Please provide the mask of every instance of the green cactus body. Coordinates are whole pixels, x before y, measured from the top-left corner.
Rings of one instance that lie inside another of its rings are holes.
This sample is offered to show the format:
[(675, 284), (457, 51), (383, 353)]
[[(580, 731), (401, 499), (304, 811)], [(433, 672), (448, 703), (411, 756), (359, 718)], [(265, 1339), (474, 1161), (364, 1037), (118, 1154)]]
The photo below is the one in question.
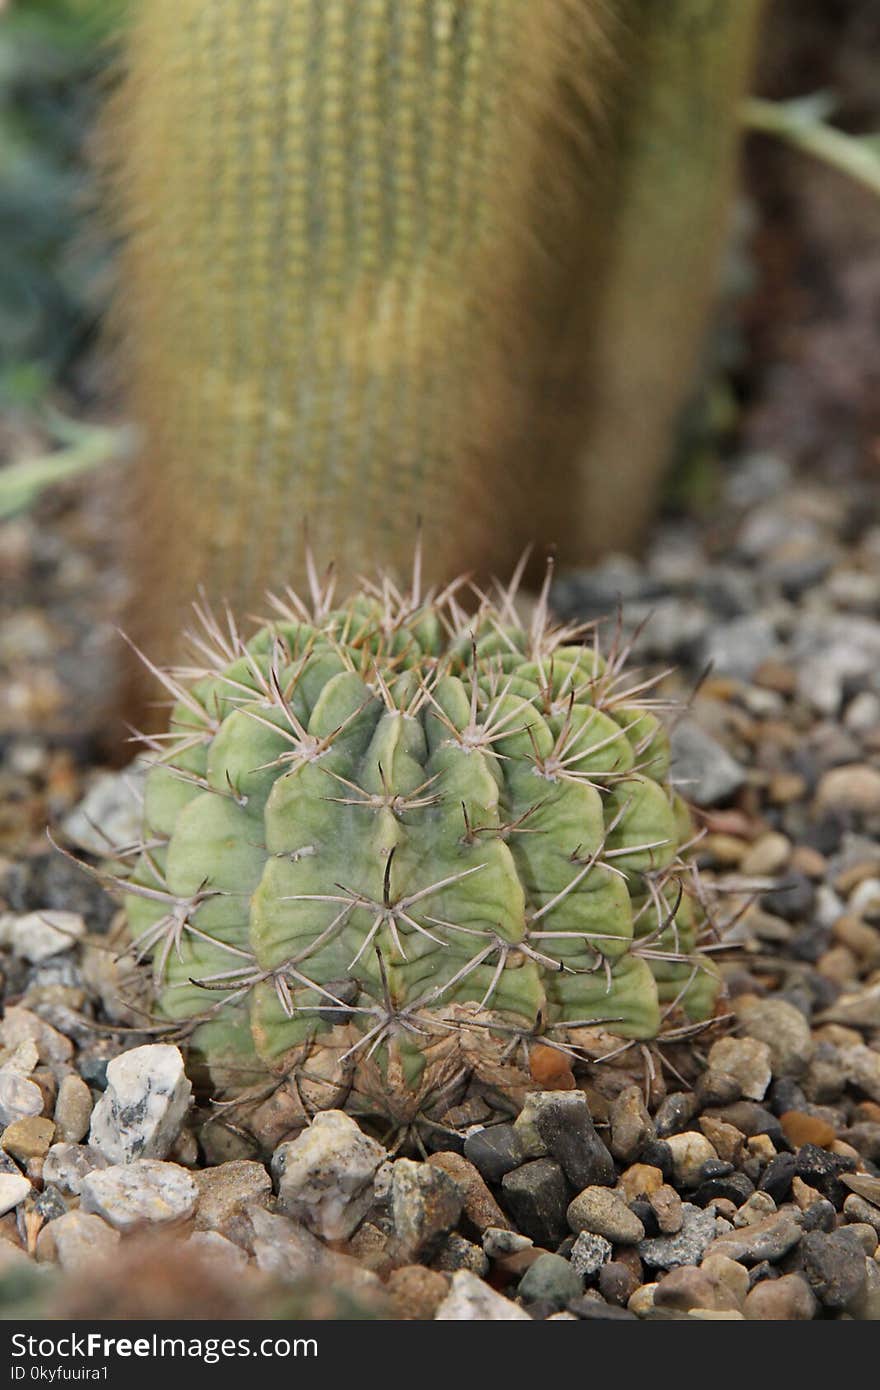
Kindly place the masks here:
[(618, 657), (607, 661), (573, 631), (549, 627), (540, 611), (528, 629), (518, 622), (508, 593), (468, 616), (449, 595), (435, 603), (401, 595), (388, 584), (337, 607), (318, 589), (312, 611), (293, 597), (247, 645), (209, 620), (208, 667), (165, 677), (177, 695), (169, 736), (146, 780), (144, 849), (129, 882), (128, 925), (139, 956), (151, 956), (160, 1013), (192, 1027), (192, 1046), (220, 1076), (288, 1073), (324, 1057), (326, 1075), (379, 1109), (393, 1091), (397, 1105), (420, 1104), (449, 1072), (500, 1058), (518, 1038), (541, 1035), (552, 1044), (570, 1046), (580, 1029), (600, 1027), (625, 1039), (652, 1039), (671, 1010), (698, 1020), (712, 1014), (719, 981), (709, 960), (697, 952), (698, 916), (681, 887), (686, 871), (678, 850), (689, 835), (689, 814), (666, 782), (669, 744), (654, 713), (633, 707)]

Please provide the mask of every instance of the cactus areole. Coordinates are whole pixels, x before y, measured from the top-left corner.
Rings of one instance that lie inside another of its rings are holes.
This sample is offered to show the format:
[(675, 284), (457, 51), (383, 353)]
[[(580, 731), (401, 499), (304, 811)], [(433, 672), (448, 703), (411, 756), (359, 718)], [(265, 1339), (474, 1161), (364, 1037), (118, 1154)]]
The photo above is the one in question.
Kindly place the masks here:
[(152, 970), (158, 1015), (181, 1025), (215, 1088), (230, 1092), (259, 1076), (297, 1076), (322, 1101), (395, 1115), (413, 1114), (468, 1074), (497, 1075), (521, 1045), (535, 1039), (574, 1052), (585, 1029), (641, 1040), (713, 1015), (718, 974), (697, 943), (706, 928), (683, 853), (692, 835), (688, 811), (668, 782), (669, 742), (639, 675), (626, 672), (619, 642), (603, 659), (593, 629), (552, 625), (544, 595), (525, 624), (514, 607), (516, 583), (465, 607), (463, 583), (423, 598), (417, 565), (411, 592), (402, 594), (387, 578), (336, 605), (331, 582), (312, 576), (311, 597), (272, 599), (275, 615), (249, 642), (202, 611), (198, 666), (162, 673), (175, 700), (168, 735), (152, 741), (157, 756), (146, 781), (143, 844), (124, 891), (133, 950)]

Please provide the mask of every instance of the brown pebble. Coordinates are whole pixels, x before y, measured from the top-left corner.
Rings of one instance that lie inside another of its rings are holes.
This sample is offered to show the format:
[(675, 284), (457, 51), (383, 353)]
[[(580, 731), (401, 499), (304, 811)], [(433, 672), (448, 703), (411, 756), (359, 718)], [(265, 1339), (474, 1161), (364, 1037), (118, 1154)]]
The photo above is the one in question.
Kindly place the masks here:
[(666, 1234), (674, 1234), (681, 1230), (683, 1222), (683, 1211), (681, 1198), (673, 1188), (667, 1185), (663, 1185), (649, 1195), (649, 1202), (657, 1220), (661, 1233)]
[(800, 873), (816, 881), (823, 879), (827, 871), (827, 859), (822, 853), (810, 846), (804, 845), (798, 845), (793, 850), (789, 865), (792, 872)]
[(428, 1164), (445, 1171), (459, 1186), (464, 1194), (464, 1213), (481, 1235), (489, 1226), (509, 1230), (512, 1225), (495, 1200), (477, 1168), (463, 1155), (448, 1150), (430, 1155)]
[(392, 1318), (403, 1320), (433, 1320), (438, 1307), (448, 1293), (450, 1280), (447, 1275), (418, 1265), (408, 1265), (398, 1269), (391, 1274), (386, 1285)]
[(862, 1198), (880, 1208), (880, 1178), (867, 1174), (852, 1174), (846, 1173), (841, 1175), (843, 1183)]
[(532, 1246), (501, 1257), (493, 1261), (493, 1268), (502, 1274), (518, 1280), (535, 1261), (547, 1252), (539, 1247)]
[(762, 662), (752, 676), (753, 683), (765, 689), (774, 691), (779, 694), (789, 696), (794, 694), (797, 689), (797, 674), (793, 667), (773, 658), (769, 658)]
[(835, 922), (832, 930), (834, 938), (848, 949), (856, 957), (870, 966), (880, 964), (880, 932), (859, 918), (849, 914), (843, 914)]
[(801, 1275), (795, 1273), (784, 1275), (777, 1279), (765, 1279), (755, 1285), (745, 1299), (744, 1312), (747, 1320), (810, 1320), (815, 1316), (817, 1304), (809, 1285)]
[(868, 764), (848, 764), (832, 768), (821, 777), (816, 794), (816, 806), (819, 813), (830, 810), (848, 811), (858, 815), (872, 816), (880, 812), (880, 771)]
[(720, 867), (736, 867), (741, 863), (749, 847), (746, 841), (730, 835), (718, 834), (710, 834), (701, 842), (700, 849), (701, 860), (704, 855), (714, 864)]
[(577, 1084), (573, 1073), (571, 1059), (557, 1048), (552, 1048), (544, 1044), (538, 1043), (531, 1046), (529, 1053), (529, 1067), (532, 1080), (543, 1090), (574, 1090)]
[(767, 798), (770, 803), (776, 805), (785, 805), (802, 799), (807, 791), (807, 784), (804, 778), (796, 773), (783, 772), (772, 775), (767, 788)]
[(797, 1148), (805, 1144), (813, 1144), (826, 1149), (835, 1141), (836, 1135), (834, 1128), (826, 1121), (801, 1111), (791, 1110), (783, 1113), (780, 1117), (780, 1124), (788, 1140)]
[(619, 1181), (627, 1202), (632, 1202), (641, 1197), (648, 1197), (664, 1185), (663, 1172), (658, 1168), (651, 1165), (637, 1163), (629, 1166), (621, 1175)]
[(0, 1137), (0, 1147), (15, 1158), (24, 1161), (44, 1157), (52, 1143), (55, 1131), (55, 1126), (52, 1120), (34, 1116), (29, 1116), (14, 1121), (7, 1126)]
[(664, 1307), (685, 1311), (698, 1307), (718, 1311), (739, 1309), (739, 1301), (729, 1286), (713, 1276), (709, 1271), (691, 1266), (683, 1266), (672, 1270), (661, 1280), (654, 1296), (654, 1305), (659, 1308)]
[(864, 881), (877, 876), (880, 869), (880, 863), (877, 858), (872, 857), (852, 863), (841, 869), (835, 876), (833, 880), (833, 885), (836, 891), (846, 898)]
[(743, 1155), (745, 1140), (743, 1134), (733, 1126), (710, 1116), (703, 1115), (699, 1121), (700, 1129), (713, 1146), (720, 1160), (738, 1165)]
[(857, 980), (859, 973), (859, 960), (847, 946), (838, 943), (822, 954), (816, 964), (817, 971), (820, 976), (842, 986)]
[(599, 1271), (598, 1284), (600, 1292), (607, 1302), (621, 1306), (625, 1306), (634, 1292), (642, 1282), (625, 1263), (617, 1259), (604, 1264)]
[(792, 850), (791, 841), (783, 833), (771, 831), (760, 836), (749, 849), (742, 861), (741, 868), (744, 875), (757, 877), (772, 876), (781, 873), (789, 862)]
[(818, 1190), (807, 1184), (797, 1176), (792, 1179), (791, 1190), (792, 1197), (801, 1211), (806, 1211), (817, 1202), (823, 1200), (822, 1195)]

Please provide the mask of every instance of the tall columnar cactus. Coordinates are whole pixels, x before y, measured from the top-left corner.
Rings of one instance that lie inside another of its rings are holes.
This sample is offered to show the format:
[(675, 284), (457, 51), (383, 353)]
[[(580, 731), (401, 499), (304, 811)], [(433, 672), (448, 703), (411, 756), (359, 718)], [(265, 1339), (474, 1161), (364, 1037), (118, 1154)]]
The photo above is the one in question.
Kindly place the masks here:
[(467, 614), (452, 590), (422, 599), (417, 576), (411, 593), (400, 593), (388, 579), (334, 607), (331, 586), (315, 582), (309, 607), (291, 593), (248, 643), (206, 615), (198, 665), (162, 676), (175, 698), (169, 734), (153, 741), (156, 758), (146, 782), (143, 845), (125, 889), (131, 950), (151, 963), (159, 1015), (180, 1024), (222, 1088), (265, 1073), (325, 1080), (329, 1099), (399, 1114), (412, 1113), (467, 1069), (490, 1072), (525, 1039), (541, 1037), (551, 1046), (576, 1049), (581, 1030), (598, 1028), (625, 1039), (651, 1039), (664, 1028), (712, 1016), (718, 975), (696, 943), (704, 929), (683, 849), (691, 835), (688, 811), (667, 782), (669, 744), (639, 677), (624, 670), (622, 650), (602, 658), (593, 632), (549, 625), (543, 601), (527, 627), (518, 620), (510, 589)]
[(432, 581), (444, 582), (462, 569), (506, 573), (527, 542), (558, 543), (563, 560), (632, 543), (650, 515), (676, 409), (687, 392), (715, 275), (734, 170), (740, 98), (747, 80), (758, 0), (214, 0), (134, 0), (123, 56), (124, 79), (106, 121), (122, 245), (117, 318), (127, 346), (132, 411), (146, 437), (132, 505), (136, 598), (126, 624), (143, 646), (167, 660), (196, 584), (246, 610), (279, 575), (299, 583), (304, 554), (291, 544), (290, 515), (308, 516), (317, 547), (340, 556), (350, 576), (380, 563), (400, 575), (407, 565), (415, 519), (422, 516)]

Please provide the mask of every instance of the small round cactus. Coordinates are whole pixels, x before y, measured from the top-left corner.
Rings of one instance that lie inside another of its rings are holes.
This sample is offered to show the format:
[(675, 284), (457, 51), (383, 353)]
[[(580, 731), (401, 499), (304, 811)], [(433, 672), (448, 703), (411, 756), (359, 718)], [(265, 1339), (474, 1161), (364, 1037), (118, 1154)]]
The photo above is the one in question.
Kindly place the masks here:
[(319, 580), (312, 566), (310, 602), (291, 594), (271, 601), (276, 615), (247, 642), (200, 607), (199, 666), (161, 674), (174, 700), (169, 733), (150, 741), (157, 755), (146, 781), (143, 843), (124, 890), (133, 954), (151, 962), (157, 1013), (189, 1031), (191, 1052), (208, 1066), (214, 1087), (233, 1091), (258, 1077), (295, 1075), (321, 1102), (412, 1115), (473, 1071), (497, 1078), (524, 1039), (577, 1053), (579, 1035), (598, 1028), (624, 1039), (646, 1039), (712, 1015), (720, 981), (710, 958), (697, 948), (704, 920), (684, 852), (693, 835), (687, 808), (667, 781), (670, 748), (645, 682), (627, 673), (620, 644), (603, 660), (592, 629), (552, 625), (545, 590), (527, 623), (516, 614), (517, 581), (487, 598), (461, 583), (422, 598), (417, 564), (410, 593), (386, 579), (335, 605), (332, 578)]

